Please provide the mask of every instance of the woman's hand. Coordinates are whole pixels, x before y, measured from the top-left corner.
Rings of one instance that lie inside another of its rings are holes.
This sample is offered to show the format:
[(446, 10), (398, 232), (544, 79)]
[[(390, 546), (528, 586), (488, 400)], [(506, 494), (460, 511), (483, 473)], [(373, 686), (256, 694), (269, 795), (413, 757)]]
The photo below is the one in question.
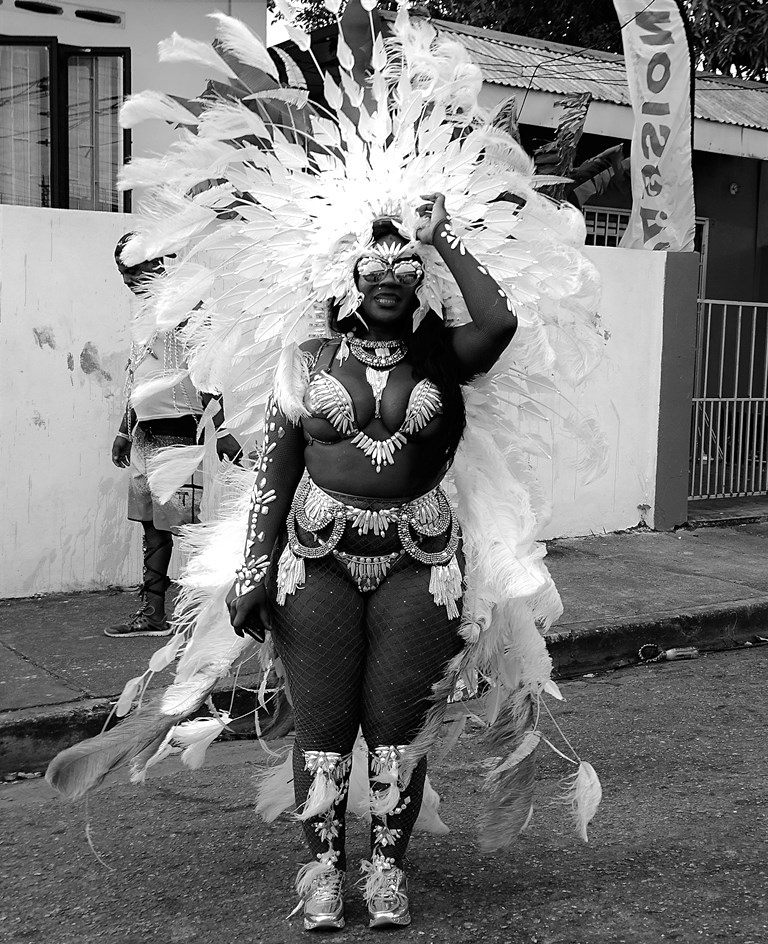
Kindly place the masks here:
[(258, 642), (264, 642), (266, 631), (270, 629), (271, 623), (267, 603), (266, 586), (262, 583), (250, 591), (240, 596), (236, 596), (234, 583), (228, 592), (225, 601), (229, 611), (230, 621), (235, 633), (242, 638), (245, 632)]
[(242, 449), (237, 439), (230, 434), (226, 434), (217, 438), (216, 445), (217, 455), (220, 460), (227, 458), (233, 462), (237, 462), (242, 454)]
[(439, 224), (449, 219), (445, 204), (445, 196), (440, 193), (421, 195), (425, 202), (417, 208), (418, 220), (416, 228), (416, 236), (419, 241), (427, 245), (433, 245), (435, 232)]
[(118, 434), (113, 443), (111, 453), (111, 457), (113, 464), (120, 468), (126, 468), (130, 465), (131, 443), (125, 436)]

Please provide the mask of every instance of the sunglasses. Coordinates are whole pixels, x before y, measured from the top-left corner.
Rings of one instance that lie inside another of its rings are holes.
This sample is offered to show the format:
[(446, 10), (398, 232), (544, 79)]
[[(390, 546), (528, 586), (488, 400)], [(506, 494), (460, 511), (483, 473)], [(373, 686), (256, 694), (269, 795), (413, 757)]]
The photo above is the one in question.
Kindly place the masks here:
[(357, 269), (359, 277), (369, 284), (378, 284), (384, 279), (388, 271), (391, 271), (396, 281), (403, 286), (413, 286), (419, 284), (425, 275), (422, 263), (416, 258), (397, 260), (390, 264), (386, 264), (382, 259), (374, 257), (364, 257), (358, 262)]

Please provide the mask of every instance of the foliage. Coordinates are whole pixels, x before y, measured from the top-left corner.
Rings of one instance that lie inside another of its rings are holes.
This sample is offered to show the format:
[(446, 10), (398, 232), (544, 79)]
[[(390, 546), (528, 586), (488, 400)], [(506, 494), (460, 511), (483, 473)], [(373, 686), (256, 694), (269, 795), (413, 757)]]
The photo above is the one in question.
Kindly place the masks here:
[(768, 81), (768, 4), (761, 0), (694, 0), (687, 4), (691, 16), (695, 47), (700, 57), (701, 66), (708, 71), (730, 74), (745, 79)]
[[(588, 3), (577, 3), (573, 0), (547, 0), (546, 4), (530, 0), (428, 0), (422, 5), (434, 17), (479, 27), (547, 40), (578, 47), (620, 53), (622, 49), (620, 29), (612, 0), (592, 0)], [(747, 79), (768, 81), (768, 4), (763, 0), (682, 0), (689, 19), (697, 68)], [(301, 7), (299, 22), (305, 29), (313, 30), (334, 22), (322, 0), (298, 0)], [(381, 9), (396, 9), (396, 2), (380, 2)]]

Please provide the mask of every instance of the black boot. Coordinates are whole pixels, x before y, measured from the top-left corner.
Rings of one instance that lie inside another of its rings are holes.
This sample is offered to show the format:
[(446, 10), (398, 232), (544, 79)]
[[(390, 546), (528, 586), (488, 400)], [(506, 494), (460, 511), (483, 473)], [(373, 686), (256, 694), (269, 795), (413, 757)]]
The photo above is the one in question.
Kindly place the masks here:
[[(137, 611), (127, 622), (108, 627), (104, 630), (104, 634), (113, 638), (124, 638), (146, 636), (164, 637), (172, 634), (172, 629), (165, 616), (165, 594), (171, 583), (166, 573), (152, 566), (156, 556), (167, 564), (172, 544), (172, 538), (169, 532), (166, 539), (150, 546), (144, 540), (144, 581), (140, 589), (141, 605)], [(164, 536), (167, 532), (155, 532)]]

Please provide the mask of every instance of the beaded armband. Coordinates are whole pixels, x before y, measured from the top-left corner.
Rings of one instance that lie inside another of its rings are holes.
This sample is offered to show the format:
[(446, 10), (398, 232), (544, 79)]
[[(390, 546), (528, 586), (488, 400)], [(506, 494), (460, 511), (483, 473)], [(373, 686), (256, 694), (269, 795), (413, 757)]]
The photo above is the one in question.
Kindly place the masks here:
[(257, 475), (250, 498), (247, 531), (243, 562), (235, 571), (234, 590), (237, 597), (249, 592), (263, 582), (269, 567), (269, 553), (259, 553), (263, 550), (271, 551), (264, 544), (266, 535), (261, 523), (263, 518), (269, 514), (270, 506), (278, 498), (275, 489), (268, 486), (267, 472), (273, 460), (272, 454), (276, 447), (275, 439), (280, 439), (285, 433), (284, 428), (279, 424), (278, 409), (271, 396), (267, 405), (265, 424), (265, 436), (259, 460)]
[(245, 561), (236, 569), (235, 573), (234, 588), (236, 596), (241, 596), (256, 588), (256, 586), (263, 582), (267, 572), (269, 563), (269, 559), (267, 555), (263, 555), (252, 561)]

